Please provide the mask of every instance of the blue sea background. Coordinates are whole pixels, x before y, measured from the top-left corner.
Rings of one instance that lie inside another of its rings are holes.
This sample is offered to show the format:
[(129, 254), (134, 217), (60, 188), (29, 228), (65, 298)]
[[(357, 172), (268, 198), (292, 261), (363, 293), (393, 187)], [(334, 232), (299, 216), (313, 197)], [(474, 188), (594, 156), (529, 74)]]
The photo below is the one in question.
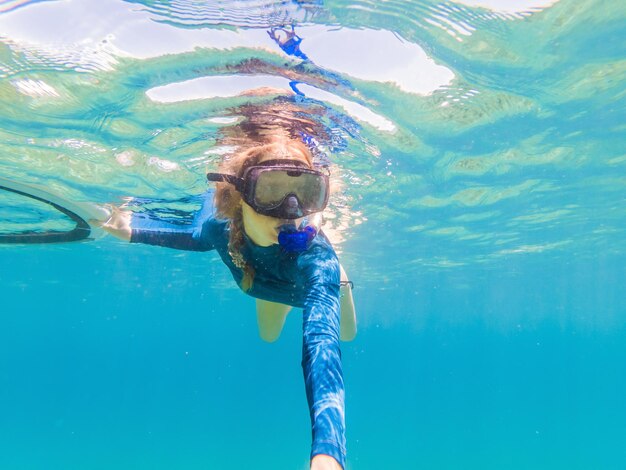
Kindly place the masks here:
[[(626, 253), (626, 11), (620, 1), (562, 0), (514, 12), (475, 2), (286, 2), (108, 1), (99, 11), (93, 1), (0, 1), (0, 177), (40, 185), (73, 202), (118, 203), (126, 196), (178, 198), (204, 190), (204, 170), (217, 162), (221, 128), (237, 125), (233, 110), (262, 98), (236, 94), (162, 102), (148, 98), (150, 90), (169, 84), (219, 75), (257, 77), (262, 85), (269, 75), (297, 83), (304, 95), (283, 94), (319, 118), (327, 133), (317, 141), (344, 184), (330, 202), (328, 231), (353, 282), (360, 331), (355, 341), (342, 344), (346, 392), (348, 469), (626, 469), (626, 314), (624, 288)], [(215, 253), (195, 253), (131, 244), (95, 232), (95, 240), (52, 245), (0, 245), (0, 469), (308, 469), (310, 427), (300, 363), (301, 327), (299, 312), (291, 313), (280, 341), (269, 345), (258, 338), (253, 299), (242, 294)], [(52, 210), (0, 191), (0, 233), (55, 229), (65, 223)], [(359, 41), (380, 40), (387, 31), (401, 49), (416, 46), (426, 53), (419, 68), (400, 68), (414, 59), (402, 52), (387, 81), (376, 77), (366, 56), (377, 52)], [(340, 31), (335, 47), (353, 46), (352, 60), (366, 64), (359, 72), (317, 65), (314, 37), (331, 37)], [(143, 38), (160, 54), (125, 53), (121, 37), (144, 24), (155, 25), (175, 36)], [(171, 51), (169, 40), (208, 31), (237, 35), (243, 45), (214, 48), (198, 35), (189, 51)], [(291, 25), (300, 36), (308, 61), (284, 53), (266, 33), (272, 27)], [(430, 89), (410, 88), (417, 69), (436, 76)], [(56, 41), (44, 42), (47, 22)], [(92, 41), (78, 41), (77, 31), (86, 31)], [(259, 49), (248, 43), (265, 38)]]

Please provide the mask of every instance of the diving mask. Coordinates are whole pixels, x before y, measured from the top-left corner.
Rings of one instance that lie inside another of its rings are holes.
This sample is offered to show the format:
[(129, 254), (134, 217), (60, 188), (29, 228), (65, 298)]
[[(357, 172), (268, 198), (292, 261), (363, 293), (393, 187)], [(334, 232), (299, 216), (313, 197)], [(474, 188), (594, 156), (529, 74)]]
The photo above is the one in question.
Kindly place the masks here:
[(321, 211), (326, 207), (329, 195), (329, 180), (328, 175), (314, 169), (310, 169), (306, 163), (295, 159), (275, 159), (266, 161), (246, 169), (241, 177), (226, 174), (214, 173), (207, 173), (207, 181), (224, 182), (233, 184), (244, 200), (249, 205), (259, 214), (277, 218), (293, 220)]

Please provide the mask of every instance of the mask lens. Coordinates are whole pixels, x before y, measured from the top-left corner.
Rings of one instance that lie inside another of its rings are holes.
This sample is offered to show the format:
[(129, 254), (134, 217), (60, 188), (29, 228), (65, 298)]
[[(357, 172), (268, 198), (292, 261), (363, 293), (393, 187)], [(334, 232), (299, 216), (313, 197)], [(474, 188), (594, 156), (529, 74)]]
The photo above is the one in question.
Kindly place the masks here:
[(295, 170), (283, 170), (273, 169), (262, 172), (258, 174), (254, 194), (254, 201), (259, 206), (269, 208), (280, 205), (288, 194), (295, 194), (304, 210), (311, 211), (322, 210), (326, 197), (326, 184), (325, 180), (321, 175)]

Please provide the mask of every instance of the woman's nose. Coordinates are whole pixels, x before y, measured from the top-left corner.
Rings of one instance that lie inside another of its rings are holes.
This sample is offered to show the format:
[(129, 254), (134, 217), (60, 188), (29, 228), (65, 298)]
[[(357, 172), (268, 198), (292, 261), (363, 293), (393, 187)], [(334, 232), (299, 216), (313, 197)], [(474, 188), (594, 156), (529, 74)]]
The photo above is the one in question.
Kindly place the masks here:
[(302, 215), (297, 198), (293, 195), (290, 196), (288, 196), (284, 203), (285, 205), (285, 211), (288, 218), (296, 219)]

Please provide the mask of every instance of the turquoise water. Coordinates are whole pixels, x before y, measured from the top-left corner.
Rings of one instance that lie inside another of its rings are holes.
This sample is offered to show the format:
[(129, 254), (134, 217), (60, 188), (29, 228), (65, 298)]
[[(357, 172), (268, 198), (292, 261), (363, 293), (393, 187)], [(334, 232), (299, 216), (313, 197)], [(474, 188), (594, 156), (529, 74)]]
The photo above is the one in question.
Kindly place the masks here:
[[(204, 190), (206, 169), (214, 168), (247, 120), (281, 120), (283, 125), (315, 136), (320, 159), (330, 160), (335, 181), (326, 227), (354, 284), (359, 330), (356, 341), (342, 344), (346, 389), (348, 469), (621, 469), (626, 467), (626, 359), (624, 294), (626, 210), (626, 12), (619, 1), (568, 0), (520, 3), (491, 1), (353, 2), (43, 1), (0, 1), (0, 177), (44, 186), (72, 202), (119, 203), (128, 195), (175, 199)], [(189, 253), (129, 244), (97, 233), (95, 240), (69, 244), (0, 246), (0, 469), (306, 469), (310, 442), (309, 420), (300, 365), (301, 333), (297, 312), (291, 315), (279, 342), (267, 345), (258, 338), (253, 300), (240, 293), (215, 253)], [(0, 191), (0, 231), (67, 229), (68, 222), (39, 204)], [(293, 25), (309, 61), (285, 54), (267, 34), (272, 27)]]

